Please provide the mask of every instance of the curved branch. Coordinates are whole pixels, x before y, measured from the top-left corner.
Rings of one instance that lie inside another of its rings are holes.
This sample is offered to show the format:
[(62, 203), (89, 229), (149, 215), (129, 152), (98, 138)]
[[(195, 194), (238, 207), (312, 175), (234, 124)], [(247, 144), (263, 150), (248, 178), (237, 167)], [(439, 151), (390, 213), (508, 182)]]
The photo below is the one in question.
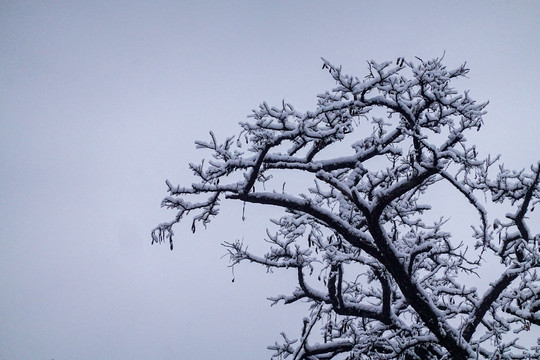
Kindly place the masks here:
[(332, 265), (328, 282), (328, 290), (329, 298), (335, 312), (340, 315), (349, 316), (354, 316), (364, 318), (368, 318), (377, 320), (386, 325), (390, 325), (392, 322), (390, 316), (389, 299), (388, 292), (386, 292), (383, 284), (383, 295), (382, 308), (379, 312), (372, 307), (368, 307), (355, 304), (346, 303), (343, 298), (341, 293), (342, 273), (342, 269), (341, 265)]
[(488, 240), (488, 235), (487, 231), (488, 225), (487, 212), (478, 201), (471, 191), (467, 190), (465, 187), (460, 184), (449, 174), (445, 171), (441, 171), (438, 173), (460, 192), (464, 195), (469, 202), (475, 207), (479, 214), (481, 218), (483, 231), (483, 236), (484, 244), (487, 244)]
[(477, 305), (474, 312), (470, 315), (470, 320), (463, 332), (463, 337), (467, 342), (470, 341), (476, 329), (493, 303), (508, 286), (518, 277), (519, 273), (515, 265), (503, 273), (503, 275), (491, 287), (484, 295), (481, 300)]
[(391, 187), (386, 191), (380, 193), (371, 213), (373, 219), (377, 222), (383, 211), (390, 203), (409, 191), (414, 189), (421, 185), (430, 177), (438, 173), (440, 171), (435, 168), (428, 168), (409, 179), (397, 183)]
[(306, 213), (312, 216), (328, 226), (328, 228), (335, 230), (354, 246), (364, 251), (381, 262), (381, 255), (373, 245), (372, 239), (362, 232), (354, 228), (331, 212), (320, 207), (314, 206), (311, 201), (294, 197), (290, 195), (274, 193), (258, 192), (259, 193), (239, 194), (230, 194), (225, 197), (231, 199), (236, 199), (247, 202), (260, 204), (273, 205)]

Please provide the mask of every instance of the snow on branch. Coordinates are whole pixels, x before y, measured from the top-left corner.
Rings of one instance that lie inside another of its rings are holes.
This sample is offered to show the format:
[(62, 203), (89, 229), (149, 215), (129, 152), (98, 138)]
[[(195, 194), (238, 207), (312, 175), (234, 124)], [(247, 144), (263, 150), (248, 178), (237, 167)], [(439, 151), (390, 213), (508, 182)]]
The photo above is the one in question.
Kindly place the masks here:
[[(540, 280), (537, 273), (540, 262), (538, 222), (531, 219), (540, 199), (540, 163), (519, 171), (506, 169), (497, 157), (481, 158), (475, 145), (467, 143), (467, 133), (481, 130), (487, 102), (476, 102), (467, 91), (453, 89), (453, 80), (467, 76), (469, 70), (465, 64), (448, 70), (441, 60), (401, 59), (383, 62), (368, 61), (365, 77), (352, 76), (323, 58), (322, 70), (328, 72), (335, 87), (317, 96), (314, 109), (302, 113), (284, 101), (276, 107), (263, 102), (240, 125), (239, 133), (220, 142), (212, 131), (208, 141), (196, 141), (196, 147), (210, 154), (201, 163), (188, 165), (197, 181), (187, 188), (166, 182), (168, 193), (161, 206), (176, 210), (176, 217), (152, 230), (152, 242), (168, 242), (173, 249), (173, 226), (190, 215), (193, 233), (201, 222), (205, 228), (219, 212), (221, 201), (234, 201), (281, 208), (284, 214), (269, 225), (277, 231), (267, 230), (268, 251), (263, 255), (250, 252), (249, 241), (224, 242), (232, 267), (245, 261), (272, 270), (296, 271), (297, 287), (292, 293), (269, 297), (273, 304), (303, 301), (311, 307), (297, 339), (283, 333), (281, 342), (269, 347), (277, 358), (320, 360), (346, 355), (348, 359), (531, 359), (540, 356), (540, 346), (523, 347), (514, 335), (540, 330)], [(432, 195), (437, 183), (447, 184), (453, 197), (463, 199), (477, 216), (471, 219), (472, 234), (450, 232), (449, 214), (435, 214), (429, 202), (441, 201)], [(501, 271), (486, 282), (487, 290), (472, 286), (482, 267), (499, 262)], [(305, 179), (312, 186), (287, 190), (287, 179)], [(500, 213), (507, 213), (502, 219), (490, 217), (491, 212)]]

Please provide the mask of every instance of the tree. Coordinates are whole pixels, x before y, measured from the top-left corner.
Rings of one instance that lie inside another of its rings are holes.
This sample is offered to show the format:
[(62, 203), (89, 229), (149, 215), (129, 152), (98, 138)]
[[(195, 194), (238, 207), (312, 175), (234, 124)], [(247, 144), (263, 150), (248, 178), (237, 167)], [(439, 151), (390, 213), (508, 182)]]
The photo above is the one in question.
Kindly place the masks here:
[[(242, 241), (224, 243), (233, 265), (246, 261), (272, 269), (281, 268), (296, 272), (298, 285), (294, 293), (270, 298), (274, 303), (303, 301), (309, 304), (309, 312), (295, 340), (283, 334), (283, 343), (271, 346), (275, 358), (310, 359), (330, 359), (335, 357), (353, 359), (537, 359), (540, 355), (540, 347), (522, 348), (515, 339), (540, 325), (539, 233), (529, 227), (528, 218), (540, 200), (540, 163), (531, 166), (530, 171), (512, 171), (505, 168), (497, 157), (481, 158), (475, 146), (467, 143), (465, 134), (481, 129), (486, 103), (476, 103), (467, 92), (460, 93), (451, 86), (452, 80), (467, 76), (468, 70), (465, 65), (449, 71), (440, 59), (407, 61), (400, 57), (397, 62), (368, 62), (368, 74), (362, 79), (347, 74), (323, 59), (323, 69), (327, 69), (337, 84), (334, 89), (318, 96), (316, 110), (303, 113), (284, 102), (277, 108), (264, 103), (250, 115), (251, 121), (241, 123), (241, 133), (220, 143), (211, 132), (210, 142), (196, 142), (198, 148), (212, 151), (211, 161), (189, 165), (199, 182), (188, 187), (175, 186), (167, 181), (169, 195), (161, 205), (177, 210), (176, 218), (153, 229), (152, 242), (169, 242), (173, 248), (173, 226), (194, 211), (192, 231), (199, 221), (205, 226), (216, 216), (222, 199), (282, 208), (285, 214), (273, 222), (276, 232), (267, 231), (270, 248), (265, 255), (252, 254)], [(431, 213), (432, 206), (421, 203), (438, 182), (444, 184), (474, 209), (477, 219), (469, 238), (454, 237), (447, 231), (448, 217), (437, 218)], [(496, 264), (501, 273), (482, 292), (471, 285), (480, 268)], [(309, 179), (311, 185), (299, 191), (288, 190), (280, 177)], [(498, 215), (502, 206), (506, 214), (499, 219), (488, 215), (488, 209)]]

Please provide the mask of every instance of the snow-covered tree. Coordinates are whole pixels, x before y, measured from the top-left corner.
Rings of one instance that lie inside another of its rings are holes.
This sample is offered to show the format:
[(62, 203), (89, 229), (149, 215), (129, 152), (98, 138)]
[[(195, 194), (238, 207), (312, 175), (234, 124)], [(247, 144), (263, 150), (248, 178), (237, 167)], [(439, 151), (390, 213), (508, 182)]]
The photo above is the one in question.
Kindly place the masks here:
[[(367, 76), (360, 78), (348, 75), (323, 59), (323, 66), (337, 84), (333, 90), (318, 95), (316, 109), (302, 113), (284, 101), (278, 108), (264, 103), (250, 115), (250, 121), (242, 122), (240, 134), (218, 143), (213, 133), (209, 142), (197, 141), (197, 147), (212, 152), (209, 162), (189, 165), (199, 181), (187, 188), (167, 183), (169, 195), (161, 205), (178, 211), (173, 221), (159, 225), (152, 233), (153, 242), (169, 242), (173, 246), (173, 225), (193, 212), (192, 231), (198, 222), (207, 225), (218, 212), (222, 199), (283, 208), (283, 216), (272, 221), (266, 240), (271, 244), (266, 254), (252, 254), (242, 241), (224, 243), (233, 265), (246, 261), (272, 269), (281, 268), (296, 272), (297, 288), (291, 293), (270, 298), (275, 303), (308, 302), (309, 311), (295, 336), (282, 334), (283, 341), (270, 347), (276, 359), (421, 359), (540, 359), (540, 345), (523, 347), (517, 339), (524, 334), (540, 333), (540, 281), (537, 269), (540, 265), (538, 222), (529, 224), (531, 214), (540, 200), (540, 163), (520, 171), (507, 170), (496, 156), (481, 158), (475, 146), (467, 142), (466, 133), (481, 130), (486, 103), (476, 103), (467, 92), (460, 93), (451, 86), (452, 80), (467, 76), (465, 64), (453, 70), (446, 69), (441, 59), (408, 61), (400, 57), (396, 62), (368, 62)], [(426, 199), (437, 200), (430, 192), (435, 188), (454, 192), (454, 197), (462, 197), (477, 215), (471, 231), (454, 237), (449, 231), (448, 216), (436, 217)], [(499, 271), (482, 290), (477, 290), (477, 274), (484, 265)], [(306, 179), (309, 186), (288, 190), (285, 179)]]

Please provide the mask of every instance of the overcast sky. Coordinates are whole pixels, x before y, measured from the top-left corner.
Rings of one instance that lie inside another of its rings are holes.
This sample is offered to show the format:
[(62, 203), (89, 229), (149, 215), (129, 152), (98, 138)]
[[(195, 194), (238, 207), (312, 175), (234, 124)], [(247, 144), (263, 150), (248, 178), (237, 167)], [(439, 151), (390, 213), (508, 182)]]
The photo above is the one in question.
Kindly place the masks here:
[(484, 126), (474, 139), (482, 153), (502, 153), (507, 166), (523, 168), (540, 159), (539, 128), (540, 1), (21, 1), (2, 0), (0, 10), (0, 360), (145, 359), (258, 359), (271, 357), (266, 347), (278, 339), (281, 330), (300, 331), (303, 307), (271, 307), (266, 297), (291, 290), (295, 283), (285, 275), (269, 276), (255, 266), (239, 266), (232, 275), (220, 243), (237, 239), (261, 242), (266, 224), (261, 220), (274, 214), (252, 207), (246, 222), (241, 222), (241, 208), (229, 204), (208, 230), (191, 234), (189, 223), (176, 227), (176, 250), (150, 244), (150, 229), (175, 215), (160, 208), (167, 179), (183, 185), (193, 182), (186, 164), (199, 161), (204, 154), (194, 151), (193, 141), (206, 138), (211, 129), (221, 138), (238, 132), (237, 123), (262, 101), (278, 104), (284, 99), (303, 111), (314, 107), (315, 95), (335, 85), (326, 71), (321, 70), (321, 56), (363, 78), (367, 59), (384, 60), (442, 57), (450, 68), (466, 61), (471, 69), (468, 80), (456, 84), (479, 101), (490, 100)]

